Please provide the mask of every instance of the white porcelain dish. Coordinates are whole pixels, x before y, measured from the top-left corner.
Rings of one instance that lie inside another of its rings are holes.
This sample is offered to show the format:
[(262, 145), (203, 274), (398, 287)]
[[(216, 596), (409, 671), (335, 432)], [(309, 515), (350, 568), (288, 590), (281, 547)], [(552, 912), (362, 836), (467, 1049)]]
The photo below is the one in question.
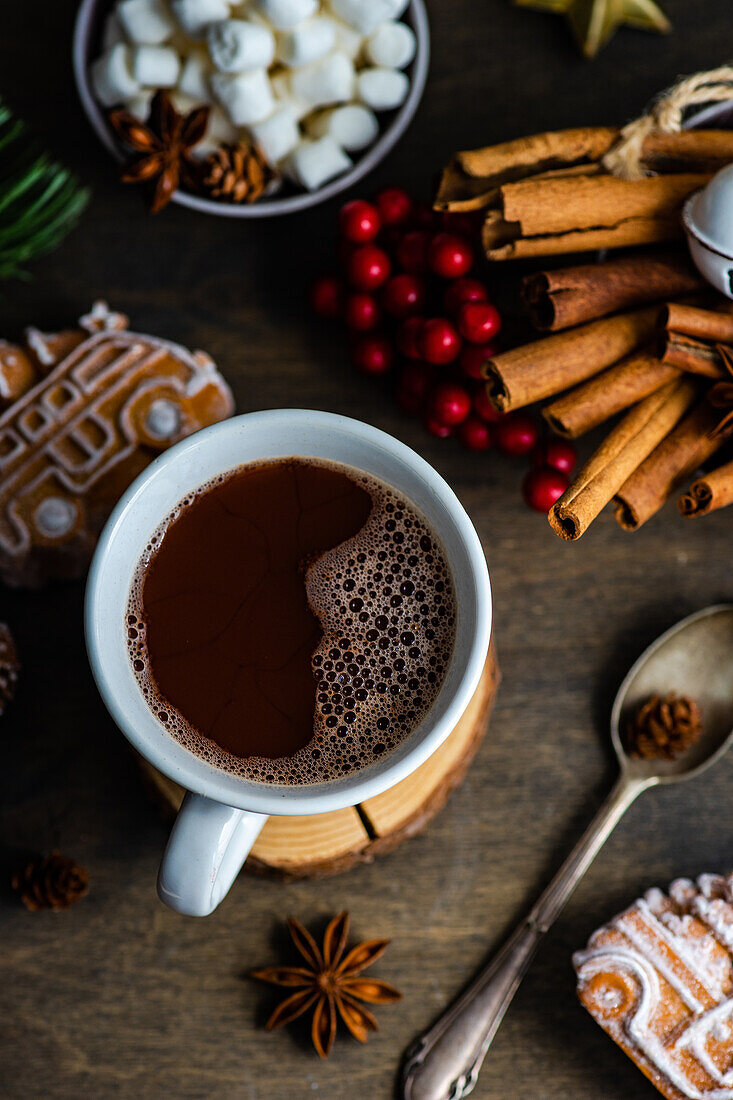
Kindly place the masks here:
[[(199, 212), (234, 218), (259, 218), (297, 212), (326, 201), (354, 185), (378, 165), (401, 138), (413, 118), (423, 94), (428, 72), (430, 35), (427, 16), (423, 0), (411, 0), (402, 20), (414, 30), (416, 41), (416, 55), (405, 71), (411, 81), (406, 101), (396, 111), (384, 114), (385, 124), (375, 142), (369, 146), (349, 170), (313, 192), (297, 191), (265, 197), (253, 204), (227, 204), (178, 190), (171, 201)], [(116, 159), (123, 160), (122, 150), (107, 122), (103, 109), (96, 100), (89, 79), (89, 63), (98, 55), (103, 23), (112, 6), (111, 0), (81, 0), (76, 20), (73, 43), (73, 65), (75, 80), (84, 111), (100, 141)]]

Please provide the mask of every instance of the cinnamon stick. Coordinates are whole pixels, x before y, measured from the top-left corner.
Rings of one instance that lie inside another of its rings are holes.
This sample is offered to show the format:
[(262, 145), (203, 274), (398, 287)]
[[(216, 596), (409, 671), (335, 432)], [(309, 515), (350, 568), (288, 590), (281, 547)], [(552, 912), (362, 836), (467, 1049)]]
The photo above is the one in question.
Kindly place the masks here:
[(716, 347), (672, 331), (663, 331), (659, 338), (658, 355), (662, 362), (686, 372), (714, 379), (724, 378), (727, 373), (722, 356)]
[(570, 331), (555, 334), (498, 355), (484, 364), (488, 398), (499, 411), (506, 412), (552, 396), (587, 379), (636, 349), (648, 344), (654, 335), (657, 310), (653, 307), (594, 321)]
[(699, 340), (717, 343), (733, 343), (733, 313), (723, 310), (711, 310), (699, 308), (689, 305), (672, 302), (665, 305), (660, 313), (659, 324), (662, 329)]
[(733, 503), (733, 461), (727, 463), (694, 482), (685, 494), (678, 499), (677, 504), (680, 513), (686, 517), (703, 516)]
[(619, 362), (591, 378), (586, 382), (562, 395), (543, 409), (542, 414), (554, 432), (567, 438), (576, 438), (613, 416), (653, 393), (680, 376), (678, 369), (659, 360), (652, 349), (648, 348), (630, 354)]
[(685, 253), (664, 250), (609, 259), (602, 263), (583, 264), (549, 271), (536, 272), (522, 280), (522, 296), (533, 326), (542, 331), (557, 331), (625, 309), (691, 292), (706, 285)]
[(460, 204), (482, 193), (490, 192), (501, 184), (525, 177), (558, 170), (597, 163), (618, 137), (620, 130), (608, 127), (589, 127), (538, 134), (475, 150), (456, 153), (442, 174), (434, 206), (438, 209), (453, 210), (466, 209)]
[(622, 528), (629, 531), (636, 530), (658, 511), (681, 483), (689, 475), (719, 448), (733, 429), (733, 425), (726, 431), (713, 436), (713, 432), (720, 422), (720, 414), (705, 399), (685, 417), (630, 476), (615, 495), (615, 518)]
[(696, 129), (668, 133), (660, 130), (652, 130), (643, 141), (641, 161), (643, 167), (653, 172), (688, 171), (713, 173), (733, 161), (733, 130)]
[(608, 175), (599, 175), (538, 180), (530, 179), (501, 186), (494, 201), (488, 206), (482, 233), (482, 240), (487, 257), (494, 261), (594, 249), (646, 244), (676, 239), (682, 235), (680, 208), (687, 196), (704, 185), (710, 178), (708, 174), (675, 174), (628, 181)]
[(696, 390), (695, 384), (689, 379), (681, 378), (671, 382), (636, 405), (612, 431), (594, 454), (580, 471), (568, 489), (550, 510), (548, 518), (553, 529), (561, 537), (571, 541), (579, 538), (632, 473), (672, 429), (694, 401)]
[[(478, 209), (481, 205), (477, 198), (484, 195), (484, 202), (494, 189), (506, 183), (547, 173), (562, 173), (569, 170), (600, 170), (602, 159), (620, 135), (618, 128), (588, 127), (533, 135), (481, 149), (456, 153), (443, 171), (435, 201), (436, 210)], [(669, 134), (654, 130), (644, 139), (641, 164), (653, 173), (679, 171), (713, 173), (733, 160), (733, 130), (694, 130)]]

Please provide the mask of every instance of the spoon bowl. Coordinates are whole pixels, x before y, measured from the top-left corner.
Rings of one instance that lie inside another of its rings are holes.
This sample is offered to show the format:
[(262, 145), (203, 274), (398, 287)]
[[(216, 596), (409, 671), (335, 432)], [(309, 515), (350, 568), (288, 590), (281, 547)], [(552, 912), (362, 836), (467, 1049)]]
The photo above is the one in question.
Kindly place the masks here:
[[(683, 619), (663, 634), (642, 653), (623, 680), (615, 699), (611, 716), (612, 742), (624, 776), (650, 785), (673, 782), (695, 776), (714, 763), (728, 748), (733, 740), (733, 605), (723, 604), (706, 608)], [(691, 697), (699, 706), (702, 717), (702, 734), (699, 740), (675, 760), (634, 758), (627, 754), (623, 745), (623, 731), (638, 708), (652, 696), (665, 696), (672, 692)]]

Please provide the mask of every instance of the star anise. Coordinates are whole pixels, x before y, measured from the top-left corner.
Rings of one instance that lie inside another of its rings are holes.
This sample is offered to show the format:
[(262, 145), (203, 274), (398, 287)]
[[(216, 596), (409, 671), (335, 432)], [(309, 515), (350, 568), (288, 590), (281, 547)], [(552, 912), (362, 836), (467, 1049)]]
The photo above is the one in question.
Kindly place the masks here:
[(113, 109), (108, 116), (110, 124), (123, 142), (139, 154), (124, 169), (120, 179), (127, 183), (141, 183), (156, 180), (151, 210), (155, 214), (166, 206), (180, 182), (194, 188), (198, 165), (190, 150), (205, 136), (210, 110), (209, 106), (199, 106), (183, 116), (175, 109), (166, 91), (160, 90), (153, 96), (147, 122), (143, 123), (123, 108)]
[(360, 1005), (359, 1001), (380, 1004), (391, 1003), (401, 999), (401, 993), (384, 981), (358, 976), (381, 956), (390, 941), (379, 939), (363, 942), (354, 947), (344, 956), (349, 930), (349, 913), (343, 912), (331, 920), (326, 929), (321, 950), (305, 927), (292, 917), (287, 922), (291, 937), (306, 966), (272, 967), (253, 971), (250, 976), (274, 985), (292, 988), (296, 991), (282, 1001), (267, 1021), (266, 1028), (271, 1031), (291, 1022), (309, 1010), (313, 1010), (311, 1037), (316, 1051), (322, 1059), (328, 1056), (335, 1038), (338, 1015), (356, 1040), (366, 1042), (369, 1032), (378, 1030), (377, 1021), (372, 1013)]
[(726, 410), (724, 415), (711, 434), (717, 436), (727, 432), (733, 421), (733, 348), (722, 344), (717, 344), (716, 350), (730, 378), (716, 383), (710, 390), (708, 394), (708, 400), (713, 407)]

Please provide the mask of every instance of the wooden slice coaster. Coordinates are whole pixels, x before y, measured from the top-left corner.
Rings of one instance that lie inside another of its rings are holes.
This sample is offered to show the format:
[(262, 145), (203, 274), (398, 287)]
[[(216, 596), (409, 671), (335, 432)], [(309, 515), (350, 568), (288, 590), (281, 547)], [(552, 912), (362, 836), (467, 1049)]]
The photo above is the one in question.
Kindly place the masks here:
[[(317, 877), (339, 873), (393, 849), (404, 840), (419, 833), (443, 807), (452, 791), (461, 783), (485, 733), (500, 677), (496, 656), (492, 644), (477, 690), (454, 730), (440, 748), (411, 775), (389, 790), (356, 806), (326, 814), (292, 817), (269, 817), (244, 867), (247, 871), (289, 879)], [(145, 781), (169, 818), (173, 818), (184, 796), (184, 789), (163, 775), (141, 758), (140, 763)]]

